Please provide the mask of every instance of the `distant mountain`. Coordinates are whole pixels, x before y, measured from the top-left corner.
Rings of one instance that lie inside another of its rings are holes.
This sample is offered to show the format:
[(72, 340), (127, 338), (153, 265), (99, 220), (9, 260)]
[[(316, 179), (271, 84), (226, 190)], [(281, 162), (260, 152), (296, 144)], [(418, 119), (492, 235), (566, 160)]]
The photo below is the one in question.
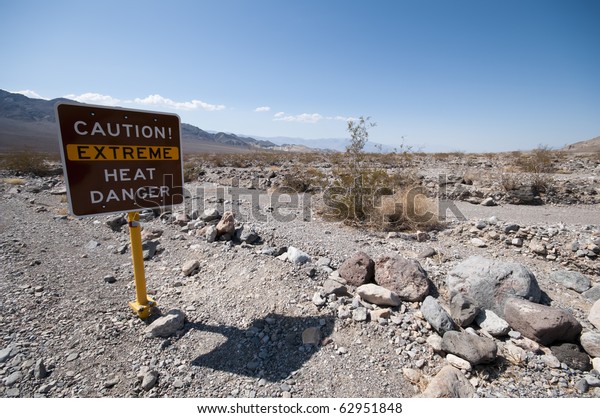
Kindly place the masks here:
[[(313, 150), (332, 151), (337, 151), (342, 152), (346, 151), (346, 147), (350, 144), (350, 139), (338, 138), (308, 139), (289, 137), (265, 137), (253, 136), (255, 138), (271, 142), (281, 147), (302, 146)], [(386, 153), (394, 151), (393, 147), (368, 141), (363, 149), (367, 152), (377, 153), (381, 152)]]
[[(58, 152), (58, 129), (56, 122), (54, 105), (59, 101), (63, 102), (78, 103), (71, 100), (59, 98), (51, 100), (33, 99), (20, 94), (8, 92), (0, 89), (0, 151), (7, 151), (12, 149), (25, 147), (48, 152)], [(192, 125), (181, 123), (181, 134), (184, 153), (209, 152), (237, 152), (259, 148), (272, 148), (277, 146), (271, 142), (223, 132), (210, 133)]]
[(584, 141), (577, 142), (566, 146), (562, 149), (565, 151), (576, 152), (600, 152), (600, 136)]

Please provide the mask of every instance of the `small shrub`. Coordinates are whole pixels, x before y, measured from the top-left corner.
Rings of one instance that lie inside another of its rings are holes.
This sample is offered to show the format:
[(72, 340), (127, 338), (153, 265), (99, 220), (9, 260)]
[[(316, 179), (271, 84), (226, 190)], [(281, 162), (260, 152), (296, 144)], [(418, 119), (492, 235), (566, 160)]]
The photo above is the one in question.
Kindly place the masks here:
[(514, 164), (523, 172), (540, 174), (541, 173), (549, 173), (554, 171), (554, 166), (553, 162), (556, 157), (554, 152), (547, 145), (541, 145), (528, 153), (518, 153), (515, 157)]
[(49, 156), (46, 154), (26, 149), (26, 150), (17, 151), (3, 156), (0, 159), (0, 168), (19, 175), (27, 175), (44, 176), (52, 174), (55, 171), (48, 162)]

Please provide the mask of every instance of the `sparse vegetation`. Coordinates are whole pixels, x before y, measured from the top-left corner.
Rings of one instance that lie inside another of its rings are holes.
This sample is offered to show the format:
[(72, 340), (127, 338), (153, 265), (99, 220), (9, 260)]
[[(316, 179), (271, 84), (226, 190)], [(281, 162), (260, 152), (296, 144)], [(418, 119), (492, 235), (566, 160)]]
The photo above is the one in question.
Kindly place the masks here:
[(27, 175), (44, 176), (53, 174), (57, 171), (48, 161), (57, 160), (57, 158), (45, 153), (38, 152), (31, 150), (25, 149), (0, 156), (0, 169), (5, 170), (17, 175)]

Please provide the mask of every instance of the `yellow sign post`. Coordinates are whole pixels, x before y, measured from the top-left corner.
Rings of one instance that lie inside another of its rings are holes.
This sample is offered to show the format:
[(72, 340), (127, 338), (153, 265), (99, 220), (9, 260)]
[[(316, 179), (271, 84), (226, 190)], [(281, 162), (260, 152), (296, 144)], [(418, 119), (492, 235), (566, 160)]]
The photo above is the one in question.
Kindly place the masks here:
[(139, 221), (139, 212), (128, 212), (128, 220), (130, 235), (132, 259), (134, 270), (134, 277), (136, 289), (136, 300), (128, 303), (129, 305), (138, 316), (139, 318), (144, 319), (150, 315), (152, 308), (156, 306), (156, 302), (147, 296), (146, 284), (144, 266), (141, 235), (141, 227)]

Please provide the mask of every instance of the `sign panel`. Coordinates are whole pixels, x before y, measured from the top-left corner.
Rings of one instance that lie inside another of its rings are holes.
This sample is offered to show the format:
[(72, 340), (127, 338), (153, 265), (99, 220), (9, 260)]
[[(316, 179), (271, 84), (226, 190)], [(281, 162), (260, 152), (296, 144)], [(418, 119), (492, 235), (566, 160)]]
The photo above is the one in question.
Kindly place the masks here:
[(56, 112), (59, 127), (60, 149), (67, 187), (70, 210), (76, 217), (106, 213), (129, 212), (180, 204), (184, 202), (183, 187), (183, 171), (179, 116), (175, 114), (160, 113), (129, 109), (65, 103), (57, 103)]

